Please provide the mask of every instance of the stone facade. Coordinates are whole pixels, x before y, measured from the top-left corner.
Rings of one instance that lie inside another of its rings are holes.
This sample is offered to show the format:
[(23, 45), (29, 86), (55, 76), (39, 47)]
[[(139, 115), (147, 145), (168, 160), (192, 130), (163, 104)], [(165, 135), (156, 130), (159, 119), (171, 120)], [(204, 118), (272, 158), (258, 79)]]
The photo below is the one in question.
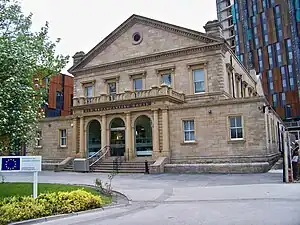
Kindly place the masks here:
[[(35, 147), (34, 152), (39, 155), (40, 155), (44, 158), (48, 158), (55, 159), (53, 158), (63, 159), (74, 155), (72, 151), (72, 116), (68, 116), (64, 117), (47, 118), (40, 121), (39, 126), (39, 130), (41, 131), (41, 135), (40, 142), (39, 146)], [(60, 142), (60, 130), (66, 130), (66, 145), (62, 146)]]
[[(189, 167), (175, 166), (185, 164), (194, 165), (192, 171), (197, 172), (204, 171), (198, 166), (202, 164), (224, 164), (222, 171), (261, 172), (266, 171), (278, 156), (281, 144), (280, 126), (282, 126), (279, 117), (269, 108), (265, 99), (259, 95), (257, 88), (259, 81), (255, 76), (250, 75), (233, 54), (228, 45), (214, 32), (216, 37), (147, 18), (133, 15), (88, 53), (84, 55), (80, 54), (80, 61), (76, 56), (76, 62), (69, 71), (74, 75), (74, 106), (72, 119), (52, 121), (51, 128), (58, 130), (61, 125), (68, 125), (68, 151), (64, 152), (66, 156), (79, 155), (87, 158), (91, 141), (89, 137), (91, 122), (99, 123), (99, 140), (93, 139), (92, 143), (100, 143), (101, 148), (111, 144), (114, 131), (123, 133), (120, 137), (124, 142), (124, 156), (130, 160), (139, 156), (137, 138), (138, 133), (137, 120), (145, 115), (149, 120), (151, 132), (151, 149), (150, 154), (154, 160), (161, 158), (165, 165), (165, 170), (170, 172), (188, 170)], [(233, 120), (241, 122), (240, 128), (235, 128), (234, 132), (242, 131), (242, 136), (234, 137), (229, 131), (233, 129), (229, 122)], [(53, 148), (55, 153), (48, 154), (64, 155), (57, 149), (57, 139), (44, 143), (48, 149)], [(116, 128), (112, 127), (116, 118), (120, 118), (124, 124)], [(167, 74), (171, 82), (167, 84), (161, 82), (162, 76)], [(139, 91), (134, 88), (135, 79), (140, 79), (141, 85)], [(202, 74), (199, 83), (195, 78), (195, 70)], [(48, 124), (45, 120), (42, 124), (43, 129), (48, 129)], [(164, 171), (157, 161), (155, 165), (159, 171)], [(187, 120), (191, 124), (188, 131), (186, 130)], [(116, 86), (114, 92), (110, 92), (111, 85)], [(227, 164), (237, 163), (234, 169)], [(218, 167), (213, 167), (212, 171), (218, 171)], [(191, 135), (187, 141), (187, 132)], [(211, 23), (209, 27), (217, 25)]]

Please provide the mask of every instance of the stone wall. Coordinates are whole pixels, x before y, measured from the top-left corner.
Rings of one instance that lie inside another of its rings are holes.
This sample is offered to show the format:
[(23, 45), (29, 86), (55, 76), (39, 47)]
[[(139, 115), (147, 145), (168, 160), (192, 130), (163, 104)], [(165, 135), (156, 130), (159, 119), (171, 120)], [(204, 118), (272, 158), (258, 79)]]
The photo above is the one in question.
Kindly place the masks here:
[[(39, 129), (42, 133), (41, 146), (34, 149), (35, 152), (45, 158), (60, 158), (60, 159), (68, 157), (73, 155), (72, 150), (72, 120), (71, 116), (67, 116), (67, 117), (46, 118), (40, 121), (39, 125)], [(67, 146), (65, 147), (61, 147), (59, 143), (59, 130), (61, 129), (66, 129), (67, 135)]]
[[(241, 99), (231, 100), (222, 100), (223, 104), (212, 104), (205, 106), (193, 108), (185, 108), (170, 110), (169, 117), (171, 163), (189, 163), (204, 162), (208, 163), (217, 162), (243, 162), (264, 161), (267, 156), (279, 153), (278, 146), (274, 145), (271, 149), (267, 145), (267, 141), (265, 115), (257, 108), (264, 104), (260, 97), (252, 100)], [(229, 116), (241, 115), (243, 119), (243, 128), (244, 140), (230, 140), (229, 131)], [(195, 127), (195, 143), (184, 143), (183, 120), (194, 119)]]
[[(100, 53), (90, 62), (86, 66), (86, 68), (94, 66), (101, 64), (137, 57), (143, 56), (164, 51), (172, 50), (187, 47), (200, 45), (205, 43), (200, 41), (170, 32), (159, 29), (149, 26), (137, 23), (135, 24), (127, 30), (110, 45)], [(133, 44), (132, 35), (138, 31), (142, 37), (141, 43), (137, 45)]]
[(133, 90), (133, 82), (129, 75), (142, 72), (146, 72), (146, 75), (143, 81), (145, 89), (150, 89), (152, 85), (160, 85), (160, 79), (156, 71), (163, 69), (174, 68), (174, 74), (173, 79), (174, 84), (173, 88), (175, 91), (182, 92), (188, 95), (193, 94), (193, 89), (190, 88), (190, 82), (193, 82), (189, 74), (189, 70), (188, 65), (193, 64), (195, 65), (207, 62), (206, 69), (208, 78), (207, 80), (208, 88), (207, 92), (223, 91), (224, 74), (223, 65), (223, 59), (221, 51), (210, 51), (212, 52), (201, 53), (179, 57), (175, 57), (171, 59), (167, 59), (156, 62), (144, 63), (134, 66), (121, 67), (117, 69), (108, 70), (97, 73), (88, 73), (81, 76), (76, 76), (74, 81), (75, 83), (74, 97), (79, 97), (84, 96), (82, 84), (83, 83), (91, 81), (95, 81), (94, 87), (95, 89), (95, 96), (98, 96), (103, 93), (107, 93), (107, 83), (105, 83), (104, 79), (113, 78), (117, 76), (119, 77), (117, 84), (117, 92), (121, 93), (126, 90)]

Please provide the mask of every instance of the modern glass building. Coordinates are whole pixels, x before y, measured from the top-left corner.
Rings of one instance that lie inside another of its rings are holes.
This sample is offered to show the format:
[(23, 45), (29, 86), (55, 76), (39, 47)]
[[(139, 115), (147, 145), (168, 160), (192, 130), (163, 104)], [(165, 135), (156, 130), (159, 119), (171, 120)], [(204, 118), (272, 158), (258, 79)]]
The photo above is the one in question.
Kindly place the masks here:
[[(265, 94), (269, 101), (276, 111), (282, 118), (290, 129), (300, 130), (300, 32), (300, 0), (236, 0), (232, 1), (228, 0), (217, 0), (217, 4), (218, 16), (221, 23), (224, 24), (224, 19), (222, 16), (225, 9), (231, 8), (232, 18), (235, 40), (235, 53), (243, 64), (249, 69), (255, 69), (257, 73), (261, 74), (262, 81)], [(295, 131), (296, 136), (300, 139), (300, 132)]]

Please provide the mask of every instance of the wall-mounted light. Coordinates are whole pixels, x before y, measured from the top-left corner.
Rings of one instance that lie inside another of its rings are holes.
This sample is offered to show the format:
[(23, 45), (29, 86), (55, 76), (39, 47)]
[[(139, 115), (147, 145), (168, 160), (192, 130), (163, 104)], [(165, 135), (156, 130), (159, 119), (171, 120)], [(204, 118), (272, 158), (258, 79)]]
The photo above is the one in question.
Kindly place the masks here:
[(212, 110), (211, 109), (207, 112), (210, 114), (212, 114)]
[(257, 108), (261, 111), (263, 112), (261, 113), (265, 113), (265, 110), (267, 107), (269, 111), (272, 109), (270, 105), (266, 105), (262, 106), (260, 106)]

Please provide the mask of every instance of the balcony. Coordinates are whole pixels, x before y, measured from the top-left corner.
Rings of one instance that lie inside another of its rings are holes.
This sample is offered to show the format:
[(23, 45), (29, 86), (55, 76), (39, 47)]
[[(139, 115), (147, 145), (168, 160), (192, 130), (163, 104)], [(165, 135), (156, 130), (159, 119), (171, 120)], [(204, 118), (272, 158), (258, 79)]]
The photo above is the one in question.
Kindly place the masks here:
[(99, 96), (89, 98), (85, 97), (73, 98), (74, 108), (78, 107), (96, 105), (109, 105), (117, 103), (134, 102), (157, 101), (162, 100), (166, 100), (173, 103), (183, 103), (185, 100), (185, 94), (177, 92), (168, 86), (162, 85), (161, 87), (153, 86), (151, 89), (138, 91), (125, 91), (124, 93), (114, 94), (115, 95), (102, 94)]
[(295, 121), (293, 122), (286, 122), (285, 125), (287, 128), (288, 129), (300, 129), (300, 121)]

